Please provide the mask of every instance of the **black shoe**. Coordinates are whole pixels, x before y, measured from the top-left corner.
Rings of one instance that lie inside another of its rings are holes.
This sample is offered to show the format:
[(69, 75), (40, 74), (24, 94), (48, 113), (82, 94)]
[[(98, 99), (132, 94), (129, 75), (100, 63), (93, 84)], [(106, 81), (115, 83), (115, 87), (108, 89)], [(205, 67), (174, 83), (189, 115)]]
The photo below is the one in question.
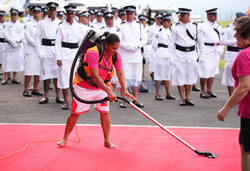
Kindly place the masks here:
[(186, 99), (185, 102), (186, 105), (190, 106), (194, 106), (194, 101), (193, 103), (190, 99)]
[(45, 98), (42, 98), (39, 102), (39, 104), (45, 104), (49, 102), (49, 99), (44, 97)]
[(127, 107), (125, 101), (120, 101), (119, 104), (120, 108), (126, 108)]
[(142, 86), (139, 87), (139, 92), (144, 93), (148, 93), (149, 90)]
[(8, 84), (8, 80), (3, 80), (1, 83), (1, 85), (7, 85)]
[(58, 103), (63, 104), (64, 102), (64, 100), (62, 98), (58, 97), (55, 99), (56, 103)]
[(163, 100), (162, 96), (159, 94), (160, 95), (155, 95), (155, 100)]
[(3, 75), (5, 73), (1, 72), (0, 71), (0, 75)]
[(175, 97), (170, 94), (166, 96), (166, 99), (173, 100), (175, 100)]
[(216, 98), (218, 96), (211, 91), (208, 91), (207, 94), (212, 98)]
[(11, 78), (12, 77), (8, 76), (8, 80), (11, 80)]
[(135, 100), (131, 103), (134, 103), (137, 107), (142, 108), (145, 106), (141, 103), (140, 103), (136, 100)]
[(24, 90), (23, 95), (23, 96), (27, 97), (31, 97), (32, 96), (30, 91), (28, 90)]
[(69, 108), (69, 103), (63, 103), (62, 108), (64, 110), (68, 110)]
[(205, 98), (206, 99), (210, 98), (210, 95), (206, 92), (201, 92), (200, 94), (200, 98)]
[(179, 102), (179, 105), (182, 106), (186, 106), (185, 100), (183, 99), (182, 98)]
[(200, 91), (200, 89), (196, 86), (192, 86), (192, 91)]
[(42, 92), (41, 94), (37, 89), (35, 90), (34, 90), (30, 93), (33, 95), (39, 96), (43, 96)]
[(12, 84), (20, 84), (20, 81), (18, 80), (12, 80), (12, 82), (11, 80)]

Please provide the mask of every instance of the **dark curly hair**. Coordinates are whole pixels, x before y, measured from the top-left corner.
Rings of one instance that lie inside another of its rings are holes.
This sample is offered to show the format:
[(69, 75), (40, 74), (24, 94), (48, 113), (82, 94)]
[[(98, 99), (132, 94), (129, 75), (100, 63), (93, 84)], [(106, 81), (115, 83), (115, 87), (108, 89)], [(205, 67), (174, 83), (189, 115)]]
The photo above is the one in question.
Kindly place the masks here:
[(236, 21), (235, 25), (235, 29), (238, 35), (243, 38), (246, 39), (250, 37), (250, 16), (245, 16), (238, 18)]
[(105, 39), (105, 41), (104, 42), (110, 45), (111, 44), (113, 44), (117, 42), (121, 42), (120, 41), (119, 37), (115, 34), (113, 33), (106, 32), (104, 33)]

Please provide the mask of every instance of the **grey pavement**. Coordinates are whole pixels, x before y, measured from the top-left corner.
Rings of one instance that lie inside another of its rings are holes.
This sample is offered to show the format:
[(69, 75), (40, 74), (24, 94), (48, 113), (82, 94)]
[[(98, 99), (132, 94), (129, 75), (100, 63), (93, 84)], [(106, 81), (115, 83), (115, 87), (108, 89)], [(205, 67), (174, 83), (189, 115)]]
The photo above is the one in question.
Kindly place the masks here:
[[(218, 111), (224, 104), (228, 98), (227, 88), (220, 84), (222, 71), (221, 69), (219, 76), (218, 74), (215, 79), (214, 90), (218, 96), (217, 98), (203, 99), (199, 98), (199, 92), (191, 92), (191, 98), (195, 103), (194, 107), (187, 106), (183, 107), (178, 105), (179, 99), (177, 88), (172, 86), (171, 87), (172, 94), (178, 98), (173, 101), (168, 100), (158, 101), (154, 100), (154, 89), (148, 73), (146, 71), (146, 83), (150, 90), (149, 93), (139, 93), (139, 101), (143, 103), (146, 107), (141, 109), (161, 123), (166, 126), (195, 127), (216, 127), (235, 128), (239, 128), (239, 117), (237, 117), (237, 106), (232, 110), (224, 122), (219, 122), (216, 117)], [(67, 118), (71, 110), (61, 110), (61, 104), (55, 103), (55, 94), (53, 89), (49, 93), (49, 103), (41, 105), (38, 102), (41, 97), (34, 96), (32, 97), (25, 97), (22, 95), (23, 89), (23, 73), (18, 73), (18, 78), (22, 83), (19, 85), (14, 85), (9, 82), (8, 85), (0, 85), (0, 123), (28, 123), (51, 124), (65, 124)], [(110, 109), (111, 123), (114, 125), (156, 125), (145, 117), (128, 105), (126, 109), (119, 108), (119, 104), (116, 102), (110, 104)], [(78, 124), (100, 124), (99, 115), (92, 107), (90, 112), (81, 116), (78, 121)], [(162, 96), (165, 97), (165, 90), (162, 88)], [(40, 82), (40, 91), (43, 92), (42, 86), (42, 82)], [(2, 74), (0, 78), (3, 78)]]

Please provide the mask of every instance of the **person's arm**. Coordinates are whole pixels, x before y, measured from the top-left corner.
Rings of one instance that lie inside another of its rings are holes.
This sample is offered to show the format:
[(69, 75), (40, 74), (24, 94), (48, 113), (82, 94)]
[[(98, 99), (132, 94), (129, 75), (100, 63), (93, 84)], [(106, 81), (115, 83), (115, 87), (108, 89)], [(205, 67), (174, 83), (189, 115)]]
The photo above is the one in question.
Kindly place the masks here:
[(112, 87), (107, 86), (99, 75), (99, 71), (98, 67), (97, 69), (90, 68), (91, 77), (92, 79), (98, 86), (100, 88), (108, 94), (108, 97), (110, 101), (114, 101), (118, 99), (117, 98), (115, 94), (111, 88)]
[(62, 66), (62, 52), (61, 54), (62, 50), (62, 44), (61, 46), (62, 42), (62, 38), (63, 36), (61, 27), (59, 27), (56, 34), (55, 50), (56, 60), (57, 60), (57, 64), (59, 67)]
[(238, 77), (239, 81), (239, 85), (238, 86), (232, 95), (225, 104), (219, 111), (217, 117), (218, 120), (223, 121), (224, 121), (224, 119), (233, 107), (241, 101), (247, 94), (250, 88), (250, 75), (246, 75), (248, 76), (242, 76)]

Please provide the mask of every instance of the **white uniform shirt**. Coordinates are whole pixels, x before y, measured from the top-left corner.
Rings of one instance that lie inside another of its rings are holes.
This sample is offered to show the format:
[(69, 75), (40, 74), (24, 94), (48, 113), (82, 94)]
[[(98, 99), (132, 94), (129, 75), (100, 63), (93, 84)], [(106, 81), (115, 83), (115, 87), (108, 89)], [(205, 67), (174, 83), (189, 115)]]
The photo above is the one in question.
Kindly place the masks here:
[[(171, 58), (172, 60), (172, 54), (170, 52), (169, 45), (170, 47), (171, 39), (171, 33), (169, 29), (170, 28), (166, 28), (162, 27), (156, 32), (155, 36), (153, 36), (152, 42), (152, 46), (153, 48), (156, 52), (156, 58)], [(163, 47), (160, 47), (157, 45), (162, 44), (168, 46), (167, 48)]]
[(126, 63), (137, 63), (142, 62), (142, 58), (141, 49), (147, 42), (145, 33), (143, 25), (135, 21), (131, 22), (127, 22), (123, 23), (117, 31), (117, 33), (119, 36), (121, 43), (120, 41), (120, 46), (119, 51), (122, 55), (123, 57), (123, 61)]
[(105, 32), (107, 32), (117, 34), (117, 27), (113, 26), (114, 27), (103, 26), (105, 27), (100, 28), (100, 32), (103, 34)]
[[(3, 39), (4, 39), (4, 34), (3, 36), (4, 32), (5, 22), (4, 23), (0, 23), (0, 38)], [(4, 42), (0, 42), (0, 50), (2, 53), (5, 49), (5, 45)]]
[(37, 28), (39, 21), (36, 20), (32, 18), (31, 20), (25, 23), (25, 37), (26, 41), (24, 50), (25, 54), (28, 54), (37, 53), (36, 44), (36, 34)]
[[(172, 27), (171, 36), (172, 41), (171, 42), (170, 46), (172, 53), (173, 51), (173, 56), (176, 61), (181, 61), (185, 62), (186, 60), (190, 61), (195, 60), (197, 60), (198, 56), (198, 54), (196, 50), (190, 52), (186, 52), (182, 51), (176, 49), (176, 44), (183, 47), (190, 47), (198, 45), (197, 46), (198, 50), (201, 51), (203, 47), (203, 42), (201, 38), (198, 34), (198, 29), (196, 24), (190, 22), (188, 23), (179, 22), (174, 26)], [(186, 29), (189, 30), (190, 33), (194, 39), (194, 40), (187, 34)], [(197, 39), (197, 43), (196, 45), (196, 41)]]
[[(236, 32), (235, 29), (234, 31), (235, 26), (232, 22), (230, 25), (223, 29), (221, 36), (220, 44), (224, 45), (229, 46), (237, 47), (237, 41), (235, 37), (234, 36)], [(233, 62), (237, 56), (238, 54), (238, 52), (230, 51), (226, 51), (225, 58), (224, 58), (226, 62)]]
[(148, 38), (148, 43), (151, 44), (152, 42), (152, 40), (157, 31), (160, 31), (158, 30), (162, 27), (158, 25), (157, 26), (154, 22), (154, 24), (148, 28), (148, 36), (147, 34)]
[(24, 26), (18, 19), (14, 24), (12, 21), (6, 22), (6, 24), (4, 30), (4, 37), (7, 42), (5, 44), (5, 50), (8, 51), (14, 51), (23, 47), (24, 35)]
[(79, 48), (82, 41), (83, 37), (82, 35), (84, 34), (82, 28), (79, 23), (78, 23), (75, 21), (74, 20), (71, 26), (66, 20), (62, 22), (64, 23), (59, 24), (58, 30), (56, 36), (56, 59), (59, 60), (73, 60), (78, 50), (78, 48), (74, 48), (62, 47), (62, 42), (69, 43), (77, 43)]
[[(216, 22), (215, 22), (206, 21), (200, 24), (199, 25), (199, 33), (202, 38), (205, 44), (206, 43), (215, 43), (219, 44), (220, 43), (220, 39), (222, 30), (222, 28), (220, 24)], [(204, 48), (204, 52), (202, 52), (206, 54), (213, 53), (215, 51), (219, 53), (219, 55), (223, 53), (223, 46), (209, 46), (205, 45)], [(214, 30), (214, 29), (218, 30), (219, 34)]]
[(34, 17), (28, 14), (26, 17), (23, 17), (22, 21), (24, 24), (29, 21)]
[(98, 23), (96, 19), (92, 24), (93, 27), (98, 30), (103, 27), (107, 25), (105, 23), (104, 21), (100, 23), (99, 21)]
[(61, 21), (56, 18), (52, 21), (48, 16), (46, 18), (39, 22), (37, 29), (37, 37), (36, 46), (40, 57), (43, 58), (54, 58), (55, 56), (55, 46), (46, 46), (42, 45), (42, 39), (54, 39), (56, 38), (56, 34), (58, 27), (58, 26)]

